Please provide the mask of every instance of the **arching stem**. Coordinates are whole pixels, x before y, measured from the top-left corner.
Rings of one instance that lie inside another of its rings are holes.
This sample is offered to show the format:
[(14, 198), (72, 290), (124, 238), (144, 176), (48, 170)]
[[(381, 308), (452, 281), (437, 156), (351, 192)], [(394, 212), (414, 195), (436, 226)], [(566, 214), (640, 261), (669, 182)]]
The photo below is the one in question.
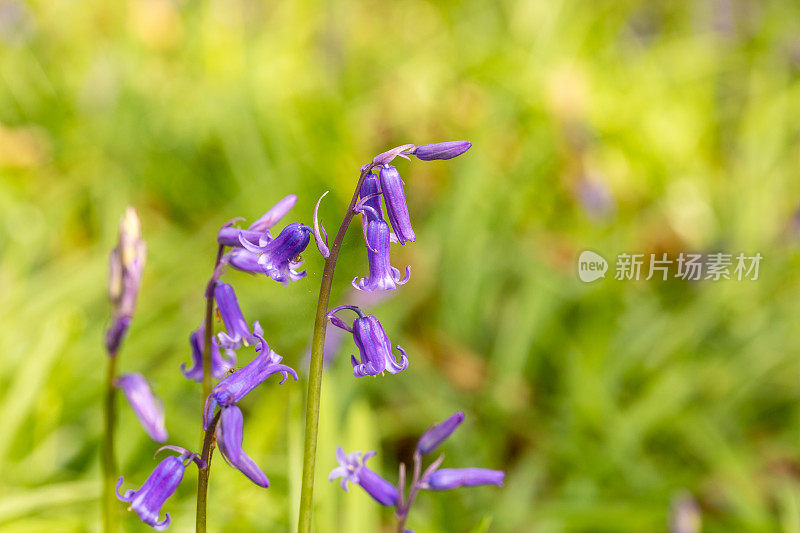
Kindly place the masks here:
[(352, 198), (324, 264), (313, 332), (311, 349), (308, 388), (306, 407), (303, 467), (298, 525), (298, 533), (310, 533), (313, 508), (313, 495), (319, 414), (320, 396), (322, 377), (324, 344), (327, 322), (327, 314), (333, 278), (337, 260), (345, 234), (355, 214), (354, 208), (358, 200), (360, 188), (364, 179), (372, 170), (375, 164), (371, 163), (363, 167)]

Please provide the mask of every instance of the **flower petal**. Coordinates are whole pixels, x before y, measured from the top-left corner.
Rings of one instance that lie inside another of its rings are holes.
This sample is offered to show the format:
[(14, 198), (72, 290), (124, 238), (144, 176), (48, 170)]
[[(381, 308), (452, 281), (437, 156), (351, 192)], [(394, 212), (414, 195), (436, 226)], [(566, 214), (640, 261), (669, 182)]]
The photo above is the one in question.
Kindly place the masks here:
[(314, 209), (313, 222), (313, 233), (317, 247), (323, 257), (328, 258), (330, 254), (327, 242), (327, 234), (323, 226), (319, 223), (318, 216), (318, 211), (321, 200), (327, 195), (329, 191), (326, 191), (318, 200)]
[(141, 425), (153, 440), (159, 442), (165, 442), (168, 436), (165, 426), (164, 404), (154, 395), (146, 379), (141, 374), (132, 373), (119, 376), (115, 381), (115, 385), (123, 391), (129, 403), (133, 409)]

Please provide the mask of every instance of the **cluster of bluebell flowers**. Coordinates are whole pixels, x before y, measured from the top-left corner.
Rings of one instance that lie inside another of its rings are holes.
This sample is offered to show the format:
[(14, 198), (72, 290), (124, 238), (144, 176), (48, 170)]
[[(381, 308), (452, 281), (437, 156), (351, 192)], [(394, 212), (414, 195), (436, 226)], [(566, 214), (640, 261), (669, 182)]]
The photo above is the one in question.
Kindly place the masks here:
[[(217, 233), (218, 254), (213, 273), (206, 287), (206, 318), (189, 336), (191, 367), (184, 363), (179, 367), (186, 378), (203, 384), (205, 399), (201, 419), (204, 437), (200, 454), (179, 446), (164, 446), (155, 453), (168, 449), (178, 453), (162, 460), (139, 489), (119, 492), (123, 479), (117, 481), (116, 496), (137, 513), (142, 522), (160, 531), (166, 529), (172, 520), (168, 512), (161, 519), (161, 509), (180, 484), (190, 462), (199, 467), (197, 529), (205, 532), (205, 508), (208, 473), (215, 442), (225, 462), (260, 487), (269, 488), (269, 480), (263, 469), (243, 450), (244, 424), (243, 399), (273, 375), (281, 375), (280, 385), (299, 376), (267, 343), (260, 321), (247, 321), (232, 285), (221, 280), (227, 267), (267, 277), (284, 285), (305, 278), (302, 255), (313, 237), (331, 275), (336, 256), (328, 249), (327, 234), (317, 218), (322, 195), (315, 206), (312, 227), (292, 221), (273, 237), (273, 227), (296, 205), (297, 197), (289, 194), (246, 228), (235, 227), (238, 218), (225, 223)], [(397, 157), (409, 159), (412, 155), (423, 161), (456, 157), (472, 146), (467, 140), (416, 146), (409, 143), (380, 154), (362, 168), (361, 178), (332, 252), (337, 253), (344, 233), (354, 215), (360, 215), (368, 268), (367, 276), (352, 279), (355, 294), (376, 296), (356, 298), (362, 307), (381, 299), (378, 295), (409, 282), (412, 267), (406, 266), (403, 272), (391, 264), (391, 244), (405, 245), (416, 241), (400, 172), (391, 163)], [(406, 466), (401, 463), (397, 485), (391, 483), (365, 465), (376, 452), (346, 454), (340, 446), (335, 453), (339, 466), (330, 473), (330, 480), (341, 478), (342, 489), (348, 490), (348, 483), (357, 484), (381, 505), (395, 507), (399, 530), (403, 532), (410, 508), (420, 490), (438, 491), (477, 485), (503, 485), (505, 472), (480, 468), (441, 468), (443, 455), (422, 470), (423, 457), (435, 451), (457, 428), (465, 416), (460, 412), (426, 431), (419, 440), (413, 456), (413, 468), (407, 491)], [(320, 298), (317, 324), (330, 324), (351, 335), (359, 353), (350, 357), (354, 377), (396, 374), (409, 367), (408, 355), (398, 344), (396, 356), (380, 320), (357, 305), (347, 304), (327, 309), (327, 298)], [(136, 213), (129, 209), (122, 221), (119, 244), (112, 253), (109, 292), (114, 308), (113, 321), (106, 335), (106, 347), (113, 361), (131, 320), (140, 283), (145, 250)], [(131, 372), (109, 381), (123, 391), (146, 432), (155, 440), (163, 443), (167, 438), (163, 404), (153, 393), (145, 376)], [(256, 355), (250, 362), (238, 367), (242, 348), (254, 347)], [(214, 309), (224, 331), (212, 334)], [(356, 314), (351, 323), (339, 315), (344, 310)]]
[(347, 492), (349, 482), (358, 485), (376, 501), (382, 505), (396, 508), (396, 516), (401, 525), (399, 530), (403, 530), (410, 508), (420, 490), (442, 491), (463, 487), (490, 485), (502, 486), (505, 476), (505, 471), (473, 467), (465, 468), (439, 468), (444, 458), (443, 454), (422, 471), (422, 458), (436, 450), (455, 430), (465, 418), (462, 412), (457, 412), (441, 423), (431, 427), (419, 438), (413, 457), (413, 474), (406, 494), (406, 465), (401, 463), (398, 485), (394, 485), (366, 466), (366, 460), (375, 455), (374, 451), (368, 452), (361, 457), (360, 451), (348, 454), (340, 447), (336, 449), (336, 458), (339, 465), (330, 472), (329, 481), (341, 478), (341, 486)]
[[(368, 272), (366, 277), (355, 277), (351, 283), (356, 290), (369, 292), (393, 290), (410, 281), (411, 265), (406, 266), (404, 274), (391, 264), (391, 243), (406, 244), (417, 240), (412, 226), (406, 199), (403, 181), (396, 167), (390, 164), (397, 157), (408, 159), (411, 154), (422, 160), (450, 159), (466, 152), (472, 145), (467, 141), (452, 141), (418, 146), (411, 144), (402, 145), (376, 156), (371, 163), (361, 168), (364, 175), (358, 192), (359, 200), (354, 207), (354, 212), (361, 215), (362, 229), (367, 254)], [(334, 325), (352, 334), (360, 353), (361, 358), (351, 357), (354, 377), (376, 376), (384, 372), (397, 373), (407, 368), (409, 363), (405, 352), (398, 346), (401, 356), (399, 363), (391, 353), (391, 345), (383, 327), (375, 316), (364, 314), (358, 307), (351, 305), (342, 305), (330, 310), (327, 316)], [(313, 232), (317, 246), (324, 257), (328, 257), (327, 234), (317, 218), (321, 197), (314, 210)], [(341, 309), (349, 309), (359, 314), (351, 327), (346, 324), (335, 315)]]
[[(284, 198), (246, 229), (232, 227), (238, 219), (227, 222), (217, 233), (217, 242), (220, 248), (213, 275), (206, 288), (206, 296), (215, 307), (225, 330), (215, 335), (205, 335), (210, 316), (189, 336), (193, 366), (181, 365), (181, 371), (187, 379), (203, 382), (203, 361), (206, 339), (210, 339), (210, 375), (219, 380), (206, 399), (202, 419), (202, 428), (212, 434), (224, 460), (256, 484), (265, 488), (270, 485), (266, 474), (243, 449), (244, 416), (238, 404), (244, 397), (273, 374), (281, 374), (283, 383), (291, 376), (296, 380), (298, 374), (291, 368), (281, 363), (282, 357), (270, 349), (264, 337), (263, 329), (258, 321), (247, 322), (241, 309), (233, 287), (220, 279), (228, 265), (238, 270), (262, 274), (284, 284), (301, 279), (306, 273), (295, 270), (302, 264), (301, 254), (310, 242), (311, 228), (298, 223), (290, 223), (274, 238), (270, 230), (296, 204), (297, 196), (291, 195)], [(158, 530), (165, 530), (170, 523), (170, 514), (159, 520), (160, 509), (181, 483), (186, 466), (193, 460), (201, 471), (207, 467), (204, 457), (177, 446), (166, 446), (162, 448), (178, 451), (179, 457), (169, 457), (160, 462), (141, 489), (116, 495), (123, 501), (130, 502), (142, 521)], [(162, 404), (152, 393), (145, 378), (138, 374), (127, 374), (116, 379), (116, 385), (124, 391), (142, 424), (153, 439), (162, 442), (167, 438)], [(256, 357), (236, 371), (237, 351), (248, 346), (255, 347)], [(121, 277), (114, 270), (116, 253), (112, 255), (112, 278)]]

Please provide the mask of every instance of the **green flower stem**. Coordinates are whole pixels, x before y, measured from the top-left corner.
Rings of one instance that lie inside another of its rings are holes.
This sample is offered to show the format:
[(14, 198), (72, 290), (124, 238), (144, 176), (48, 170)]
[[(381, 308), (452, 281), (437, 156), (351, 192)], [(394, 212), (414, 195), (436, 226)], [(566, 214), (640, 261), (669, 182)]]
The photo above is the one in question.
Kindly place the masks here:
[(203, 444), (201, 458), (205, 464), (205, 468), (199, 468), (197, 509), (196, 518), (196, 532), (201, 533), (205, 533), (206, 529), (206, 518), (207, 496), (208, 481), (210, 475), (211, 461), (216, 441), (215, 434), (216, 427), (220, 417), (221, 411), (218, 411), (213, 418), (204, 434)]
[(327, 321), (327, 316), (331, 288), (336, 264), (343, 239), (355, 214), (353, 210), (357, 202), (362, 182), (375, 165), (371, 163), (363, 168), (352, 198), (324, 265), (317, 307), (311, 348), (308, 389), (306, 407), (303, 467), (298, 525), (298, 533), (310, 533), (313, 508), (313, 495), (319, 416), (320, 394), (322, 380), (323, 352)]
[[(212, 388), (211, 375), (211, 350), (213, 326), (214, 298), (214, 288), (212, 283), (216, 278), (224, 250), (224, 246), (219, 245), (213, 273), (206, 290), (206, 311), (204, 325), (203, 364), (202, 390), (203, 406), (206, 399), (210, 394)], [(208, 482), (210, 474), (211, 460), (214, 442), (214, 430), (220, 414), (216, 415), (202, 438), (202, 458), (206, 463), (206, 467), (198, 470), (198, 487), (196, 509), (196, 533), (206, 533), (206, 515)]]
[(115, 443), (114, 439), (116, 388), (114, 384), (116, 373), (117, 359), (116, 354), (109, 354), (104, 411), (105, 425), (102, 455), (103, 479), (103, 492), (102, 503), (104, 532), (109, 533), (114, 533), (118, 531), (119, 507), (115, 492), (115, 486), (117, 479), (117, 469), (115, 457)]

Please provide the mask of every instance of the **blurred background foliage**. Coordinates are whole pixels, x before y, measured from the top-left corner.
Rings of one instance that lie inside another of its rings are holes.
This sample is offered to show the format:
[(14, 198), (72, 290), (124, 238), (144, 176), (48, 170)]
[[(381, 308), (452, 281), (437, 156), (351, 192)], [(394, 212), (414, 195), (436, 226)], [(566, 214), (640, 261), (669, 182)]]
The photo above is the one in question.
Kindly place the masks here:
[[(188, 335), (203, 319), (202, 291), (213, 261), (215, 230), (233, 215), (253, 220), (286, 193), (301, 197), (288, 219), (310, 223), (315, 198), (331, 189), (320, 211), (329, 231), (335, 228), (362, 163), (393, 145), (469, 138), (473, 149), (453, 162), (399, 162), (419, 240), (393, 252), (395, 266), (414, 265), (410, 284), (371, 308), (412, 360), (405, 373), (355, 381), (347, 360), (354, 347), (349, 339), (325, 372), (317, 493), (317, 531), (390, 531), (391, 516), (356, 489), (347, 494), (326, 480), (337, 447), (380, 452), (371, 467), (393, 481), (423, 429), (462, 408), (467, 421), (444, 447), (447, 466), (506, 468), (507, 485), (422, 495), (408, 524), (417, 532), (664, 531), (675, 496), (689, 490), (702, 507), (704, 531), (800, 531), (800, 290), (798, 158), (800, 154), (800, 3), (750, 0), (548, 2), (533, 0), (268, 2), (261, 0), (0, 0), (0, 529), (6, 531), (98, 531), (101, 396), (106, 363), (101, 341), (110, 314), (105, 289), (107, 259), (125, 205), (137, 206), (150, 251), (137, 313), (120, 357), (121, 370), (144, 372), (165, 402), (171, 443), (195, 448), (199, 437), (200, 387), (182, 378), (177, 367), (189, 359)], [(263, 491), (217, 460), (210, 489), (210, 524), (214, 531), (284, 531), (296, 520), (305, 380), (284, 385), (271, 380), (245, 400), (245, 448), (268, 473), (273, 486)], [(762, 252), (761, 278), (756, 282), (604, 281), (584, 285), (576, 279), (576, 256), (587, 247), (612, 259), (620, 252)], [(321, 258), (310, 248), (305, 256), (309, 277), (286, 288), (268, 280), (230, 272), (247, 318), (260, 320), (272, 347), (291, 365), (303, 369), (321, 268)], [(121, 401), (118, 458), (127, 486), (139, 486), (153, 467), (153, 444)], [(355, 227), (346, 240), (333, 299), (349, 301), (348, 281), (367, 267)], [(172, 531), (193, 531), (195, 476), (192, 470), (164, 510), (173, 513)], [(125, 514), (125, 531), (147, 531), (132, 513)]]

